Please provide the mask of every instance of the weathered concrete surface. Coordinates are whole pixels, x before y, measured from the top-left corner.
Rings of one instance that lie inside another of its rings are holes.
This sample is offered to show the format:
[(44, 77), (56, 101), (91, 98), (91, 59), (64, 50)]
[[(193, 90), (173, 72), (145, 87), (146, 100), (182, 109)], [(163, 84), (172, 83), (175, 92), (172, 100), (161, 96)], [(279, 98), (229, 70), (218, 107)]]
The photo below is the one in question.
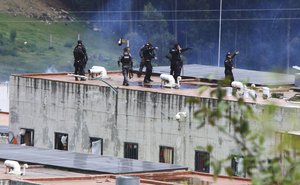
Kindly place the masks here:
[(8, 112), (9, 110), (9, 97), (8, 82), (6, 83), (0, 82), (0, 113), (1, 111), (4, 112)]
[[(16, 131), (21, 128), (34, 128), (35, 134), (35, 146), (49, 148), (53, 148), (54, 142), (54, 132), (69, 133), (69, 150), (74, 151), (87, 151), (89, 148), (89, 137), (100, 137), (107, 138), (112, 135), (115, 135), (114, 130), (110, 123), (115, 122), (115, 96), (111, 90), (107, 87), (91, 86), (86, 86), (78, 84), (68, 83), (38, 79), (28, 78), (13, 78), (10, 89), (12, 89), (10, 101), (10, 129)], [(106, 144), (108, 148), (114, 148), (110, 142)]]
[[(215, 129), (207, 125), (198, 130), (200, 122), (193, 114), (200, 106), (207, 104), (212, 110), (216, 105), (216, 100), (207, 98), (199, 98), (200, 105), (187, 103), (187, 96), (122, 88), (118, 88), (118, 94), (114, 93), (109, 87), (85, 84), (81, 84), (18, 76), (12, 76), (10, 80), (10, 129), (17, 135), (20, 128), (34, 129), (35, 134), (34, 139), (35, 147), (54, 148), (54, 132), (69, 133), (69, 151), (82, 152), (89, 152), (90, 145), (88, 137), (99, 137), (104, 139), (104, 155), (123, 157), (124, 142), (133, 142), (139, 144), (139, 160), (159, 162), (159, 146), (165, 146), (174, 147), (175, 153), (175, 164), (187, 166), (194, 170), (195, 151), (197, 146), (205, 146), (209, 144), (214, 147), (214, 151), (211, 155), (215, 158), (221, 159), (231, 154), (239, 154), (239, 150), (230, 138), (222, 134)], [(296, 124), (300, 114), (300, 108), (287, 108), (281, 107), (269, 123), (259, 124), (254, 121), (250, 128), (261, 131), (263, 127), (273, 126), (278, 130), (299, 130), (299, 124)], [(265, 114), (266, 106), (253, 103), (251, 105), (255, 113), (259, 116)], [(230, 114), (240, 114), (237, 103), (232, 101)], [(183, 111), (187, 112), (187, 117), (177, 121), (174, 115)], [(274, 145), (275, 140), (273, 131), (267, 143), (268, 147)], [(221, 119), (219, 124), (223, 124), (232, 132), (230, 124)], [(202, 120), (208, 122), (206, 118)]]
[(8, 138), (5, 136), (0, 136), (0, 144), (7, 144), (7, 142)]

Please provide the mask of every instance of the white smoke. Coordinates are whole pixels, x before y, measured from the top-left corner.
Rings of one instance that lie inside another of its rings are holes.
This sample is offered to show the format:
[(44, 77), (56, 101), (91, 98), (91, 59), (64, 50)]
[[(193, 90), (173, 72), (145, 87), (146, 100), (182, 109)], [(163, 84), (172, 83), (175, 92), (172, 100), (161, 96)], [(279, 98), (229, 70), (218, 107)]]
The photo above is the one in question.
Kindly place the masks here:
[(49, 65), (46, 70), (45, 73), (57, 73), (58, 71), (53, 65)]

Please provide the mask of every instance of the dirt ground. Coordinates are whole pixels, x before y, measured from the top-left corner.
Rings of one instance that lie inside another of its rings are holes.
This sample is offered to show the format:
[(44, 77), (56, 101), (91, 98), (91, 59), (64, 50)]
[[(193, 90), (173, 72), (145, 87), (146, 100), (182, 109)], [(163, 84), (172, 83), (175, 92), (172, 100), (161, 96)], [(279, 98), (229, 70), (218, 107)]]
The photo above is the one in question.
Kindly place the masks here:
[(15, 15), (24, 15), (27, 17), (39, 18), (43, 18), (46, 16), (52, 19), (56, 19), (61, 18), (60, 13), (63, 9), (64, 14), (68, 9), (58, 0), (1, 0), (0, 3), (0, 13), (11, 13)]

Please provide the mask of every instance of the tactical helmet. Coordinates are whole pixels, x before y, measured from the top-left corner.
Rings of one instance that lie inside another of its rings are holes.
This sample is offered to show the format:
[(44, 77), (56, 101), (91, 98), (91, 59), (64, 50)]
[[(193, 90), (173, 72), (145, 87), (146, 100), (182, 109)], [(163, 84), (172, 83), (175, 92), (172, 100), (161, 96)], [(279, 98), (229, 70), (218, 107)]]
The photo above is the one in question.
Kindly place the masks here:
[(229, 57), (231, 57), (231, 53), (228, 51), (226, 54), (227, 59)]
[(125, 47), (124, 49), (123, 47), (123, 52), (126, 53), (126, 52), (129, 53), (130, 52), (130, 48), (129, 47)]

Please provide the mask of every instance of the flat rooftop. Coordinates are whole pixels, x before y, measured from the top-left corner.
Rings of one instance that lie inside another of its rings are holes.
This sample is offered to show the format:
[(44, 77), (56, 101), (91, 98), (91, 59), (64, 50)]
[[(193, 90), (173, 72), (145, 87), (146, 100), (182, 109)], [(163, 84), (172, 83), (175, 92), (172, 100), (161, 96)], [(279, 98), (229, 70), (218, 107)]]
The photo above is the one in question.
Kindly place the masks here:
[[(184, 75), (179, 89), (161, 87), (161, 81), (159, 75), (162, 73), (166, 73), (170, 70), (168, 66), (162, 67), (155, 67), (152, 77), (153, 83), (144, 85), (143, 81), (144, 75), (139, 79), (135, 73), (134, 76), (129, 82), (129, 86), (122, 86), (123, 78), (121, 71), (112, 71), (108, 72), (109, 78), (104, 80), (105, 81), (97, 80), (75, 81), (75, 78), (67, 73), (57, 73), (35, 74), (16, 74), (16, 76), (49, 80), (71, 83), (83, 84), (101, 86), (110, 86), (117, 90), (118, 89), (127, 89), (139, 91), (159, 92), (160, 93), (171, 94), (196, 97), (210, 98), (210, 92), (216, 88), (218, 80), (223, 78), (224, 69), (222, 67), (218, 67), (198, 65), (185, 65), (184, 68)], [(236, 69), (235, 74), (235, 79), (248, 82), (248, 86), (252, 82), (261, 82), (256, 84), (256, 91), (257, 97), (254, 101), (251, 97), (245, 98), (246, 102), (258, 104), (268, 104), (272, 103), (282, 107), (291, 107), (300, 108), (300, 102), (288, 101), (290, 98), (294, 97), (297, 93), (293, 88), (294, 76), (290, 75), (275, 73), (254, 71), (248, 70)], [(270, 94), (275, 93), (279, 93), (283, 96), (279, 98), (273, 98), (263, 99), (262, 92), (262, 84), (270, 84)], [(200, 95), (199, 92), (199, 88), (205, 86), (210, 87)], [(225, 97), (226, 99), (236, 101), (236, 97)]]
[[(223, 176), (219, 176), (217, 180), (215, 181), (212, 174), (203, 173), (191, 171), (181, 170), (173, 171), (157, 172), (145, 173), (114, 175), (116, 174), (93, 174), (87, 173), (83, 171), (79, 172), (74, 171), (70, 171), (64, 168), (54, 168), (50, 166), (43, 165), (29, 164), (27, 169), (25, 175), (21, 176), (10, 174), (5, 173), (4, 161), (0, 161), (0, 184), (2, 183), (2, 179), (16, 181), (27, 182), (35, 184), (48, 185), (100, 185), (98, 184), (107, 185), (116, 185), (116, 178), (121, 176), (130, 177), (140, 177), (140, 185), (180, 185), (189, 183), (190, 184), (197, 184), (220, 185), (251, 185), (250, 179), (234, 177)], [(25, 163), (20, 163), (21, 166)]]
[[(293, 85), (295, 80), (295, 79), (294, 75), (270, 72), (258, 71), (235, 68), (233, 71), (234, 76), (235, 80), (244, 82), (248, 82), (250, 84), (255, 84), (264, 86), (285, 85)], [(207, 79), (222, 80), (224, 77), (224, 67), (210, 66), (204, 65), (193, 64), (189, 65), (184, 65), (183, 70), (183, 76), (192, 77), (203, 79)], [(171, 67), (167, 66), (160, 66), (154, 68), (154, 72), (157, 73), (169, 73)]]

